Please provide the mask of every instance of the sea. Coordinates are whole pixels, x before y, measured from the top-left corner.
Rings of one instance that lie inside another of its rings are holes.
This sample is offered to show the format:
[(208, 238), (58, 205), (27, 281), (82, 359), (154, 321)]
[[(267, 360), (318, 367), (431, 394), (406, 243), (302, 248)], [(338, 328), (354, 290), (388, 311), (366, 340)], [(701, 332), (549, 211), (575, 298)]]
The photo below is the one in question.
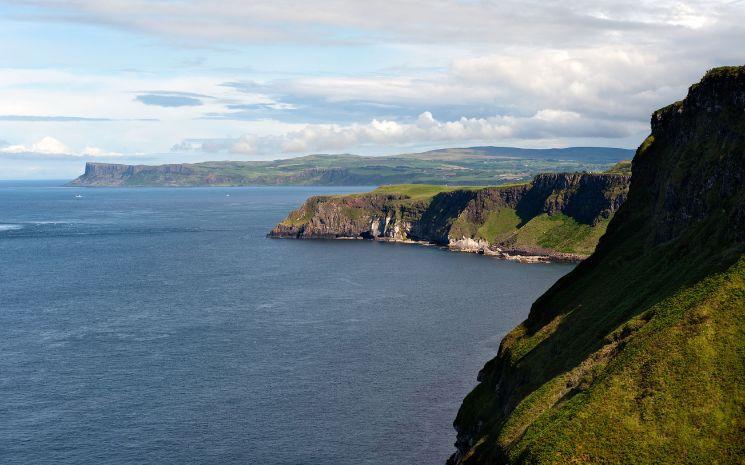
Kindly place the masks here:
[(303, 241), (265, 238), (268, 231), (309, 196), (366, 191), (366, 187), (121, 188), (69, 188), (61, 181), (16, 182), (0, 181), (0, 464), (181, 464), (380, 465), (443, 464), (454, 449), (455, 433), (452, 424), (463, 397), (475, 386), (478, 370), (496, 354), (501, 337), (528, 315), (531, 302), (573, 267), (566, 264), (523, 264), (425, 246), (361, 241)]

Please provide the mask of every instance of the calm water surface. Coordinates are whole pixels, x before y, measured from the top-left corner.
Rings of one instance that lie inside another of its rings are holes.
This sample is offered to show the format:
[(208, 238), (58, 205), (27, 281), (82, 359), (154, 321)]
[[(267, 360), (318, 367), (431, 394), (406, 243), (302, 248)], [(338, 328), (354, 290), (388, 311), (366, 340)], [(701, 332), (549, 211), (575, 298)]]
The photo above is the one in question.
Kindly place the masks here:
[(451, 452), (455, 435), (451, 424), (463, 396), (474, 386), (477, 372), (495, 353), (502, 335), (526, 316), (531, 302), (571, 267), (566, 265), (524, 265), (426, 247), (354, 241), (298, 241), (265, 239), (266, 232), (309, 195), (358, 191), (365, 188), (70, 189), (47, 183), (4, 183), (0, 183), (0, 463), (240, 463), (328, 465), (385, 464), (442, 464)]

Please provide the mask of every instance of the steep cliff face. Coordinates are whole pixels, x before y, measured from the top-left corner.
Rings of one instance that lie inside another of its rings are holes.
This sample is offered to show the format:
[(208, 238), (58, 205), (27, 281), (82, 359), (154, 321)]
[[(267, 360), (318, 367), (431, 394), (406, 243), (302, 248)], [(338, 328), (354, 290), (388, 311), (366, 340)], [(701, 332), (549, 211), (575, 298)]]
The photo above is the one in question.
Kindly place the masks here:
[(406, 239), (411, 228), (411, 222), (419, 216), (426, 208), (426, 203), (418, 201), (407, 202), (408, 198), (404, 196), (372, 193), (368, 195), (334, 196), (316, 196), (309, 199), (297, 210), (291, 213), (286, 220), (279, 224), (270, 232), (270, 236), (309, 239), (364, 238), (386, 238), (402, 240)]
[(132, 165), (86, 162), (84, 174), (72, 181), (69, 185), (92, 186), (124, 186), (131, 182), (145, 184), (150, 180), (158, 179), (166, 186), (184, 177), (193, 175), (194, 171), (189, 165), (181, 164), (173, 164), (156, 166), (138, 165)]
[(455, 421), (457, 452), (450, 458), (450, 464), (549, 463), (739, 463), (744, 455), (745, 361), (742, 350), (745, 321), (745, 67), (714, 69), (690, 89), (686, 99), (656, 112), (652, 118), (652, 133), (635, 154), (629, 196), (614, 216), (595, 253), (558, 282), (533, 304), (528, 319), (503, 338), (497, 357), (486, 364), (478, 376), (480, 384), (466, 397)]
[(411, 196), (406, 193), (406, 187), (389, 186), (385, 195), (378, 190), (363, 195), (313, 197), (270, 232), (269, 237), (302, 238), (358, 238), (401, 241), (424, 241), (464, 251), (500, 256), (538, 259), (579, 260), (593, 249), (608, 220), (625, 198), (629, 180), (628, 176), (609, 174), (565, 173), (537, 176), (532, 184), (474, 189), (449, 189), (427, 196)]
[(527, 216), (534, 216), (543, 212), (551, 214), (562, 212), (574, 218), (581, 222), (590, 224), (607, 219), (618, 209), (625, 198), (628, 187), (628, 176), (617, 174), (609, 174), (594, 176), (590, 176), (579, 173), (569, 174), (560, 174), (550, 173), (537, 175), (534, 179), (532, 188), (520, 206), (520, 210)]

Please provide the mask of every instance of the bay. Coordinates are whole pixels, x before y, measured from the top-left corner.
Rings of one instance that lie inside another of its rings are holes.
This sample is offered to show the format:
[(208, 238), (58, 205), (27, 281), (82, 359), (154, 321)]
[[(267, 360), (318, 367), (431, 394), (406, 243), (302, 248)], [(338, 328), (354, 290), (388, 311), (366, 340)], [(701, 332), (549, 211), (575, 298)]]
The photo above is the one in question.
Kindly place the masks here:
[(478, 370), (497, 352), (500, 337), (526, 317), (532, 301), (572, 267), (565, 264), (521, 264), (429, 247), (361, 241), (299, 241), (266, 239), (267, 231), (311, 195), (363, 191), (367, 188), (278, 187), (158, 189), (71, 189), (52, 182), (1, 182), (0, 193), (0, 463), (70, 463), (93, 464), (146, 463), (379, 464), (442, 464), (453, 450), (455, 433), (451, 425), (462, 399), (475, 384)]

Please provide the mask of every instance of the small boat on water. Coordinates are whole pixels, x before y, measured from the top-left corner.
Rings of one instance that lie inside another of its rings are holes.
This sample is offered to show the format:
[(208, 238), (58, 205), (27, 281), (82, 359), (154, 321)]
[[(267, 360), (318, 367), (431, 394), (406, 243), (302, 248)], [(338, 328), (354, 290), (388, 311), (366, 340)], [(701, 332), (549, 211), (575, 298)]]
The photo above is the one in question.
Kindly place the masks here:
[(82, 198), (84, 197), (80, 194), (76, 194), (75, 197), (76, 198)]

